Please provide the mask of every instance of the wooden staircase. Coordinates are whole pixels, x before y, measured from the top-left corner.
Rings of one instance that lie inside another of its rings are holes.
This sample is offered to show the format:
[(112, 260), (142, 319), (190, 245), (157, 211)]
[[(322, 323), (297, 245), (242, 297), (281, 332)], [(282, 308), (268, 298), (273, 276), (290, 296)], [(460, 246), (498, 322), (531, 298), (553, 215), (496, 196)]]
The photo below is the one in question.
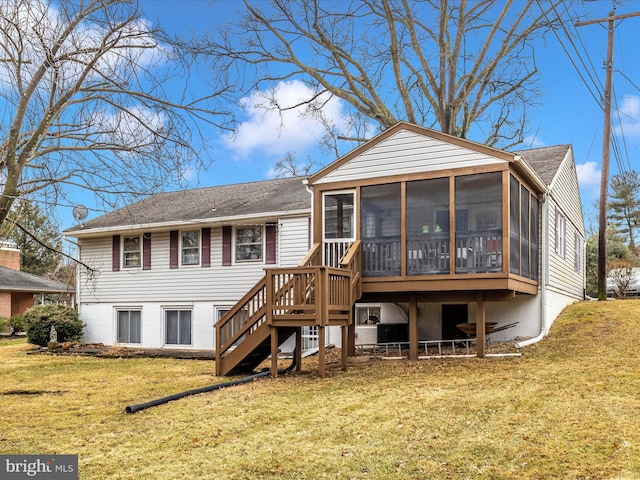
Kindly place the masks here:
[(266, 269), (264, 277), (216, 324), (216, 375), (226, 375), (252, 371), (270, 355), (274, 354), (279, 346), (304, 326), (336, 326), (346, 327), (352, 324), (352, 307), (361, 295), (360, 241), (356, 241), (349, 248), (341, 260), (339, 269), (321, 265), (321, 244), (315, 243), (298, 267)]

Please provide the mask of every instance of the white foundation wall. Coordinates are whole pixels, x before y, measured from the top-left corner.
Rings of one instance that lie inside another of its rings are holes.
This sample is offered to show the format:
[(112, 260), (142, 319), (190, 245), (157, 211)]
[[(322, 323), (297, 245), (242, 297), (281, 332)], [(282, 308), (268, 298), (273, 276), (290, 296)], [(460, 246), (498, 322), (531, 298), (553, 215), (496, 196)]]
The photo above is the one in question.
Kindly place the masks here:
[[(495, 333), (490, 335), (490, 341), (507, 341), (519, 339), (535, 337), (540, 333), (541, 323), (540, 296), (516, 295), (515, 299), (505, 302), (489, 302), (485, 303), (485, 318), (486, 322), (497, 322), (497, 326), (517, 323), (514, 327), (501, 331)], [(471, 321), (475, 321), (475, 308), (473, 317)]]
[[(137, 303), (115, 304), (84, 303), (79, 305), (80, 316), (84, 324), (83, 343), (101, 343), (107, 345), (117, 345), (150, 348), (183, 348), (215, 350), (215, 321), (218, 308), (225, 308), (234, 302), (229, 301), (223, 305), (216, 305), (210, 302), (180, 303)], [(164, 311), (168, 309), (192, 310), (192, 318), (191, 345), (165, 345)], [(141, 342), (137, 344), (118, 344), (117, 339), (117, 310), (141, 310)]]
[(558, 291), (552, 288), (548, 288), (546, 292), (545, 327), (547, 333), (548, 333), (556, 319), (566, 307), (582, 300), (581, 298), (572, 297), (561, 291)]

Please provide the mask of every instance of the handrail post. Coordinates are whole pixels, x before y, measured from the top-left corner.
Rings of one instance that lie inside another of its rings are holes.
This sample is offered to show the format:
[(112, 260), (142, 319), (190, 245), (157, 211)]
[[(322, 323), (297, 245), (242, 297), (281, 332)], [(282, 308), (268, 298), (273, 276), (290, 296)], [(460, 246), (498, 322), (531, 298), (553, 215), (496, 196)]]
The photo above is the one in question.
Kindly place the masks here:
[(267, 325), (272, 326), (273, 324), (273, 303), (274, 301), (273, 272), (271, 269), (265, 269), (265, 278), (266, 282), (265, 291), (265, 302), (266, 310), (265, 314), (266, 316), (265, 320)]

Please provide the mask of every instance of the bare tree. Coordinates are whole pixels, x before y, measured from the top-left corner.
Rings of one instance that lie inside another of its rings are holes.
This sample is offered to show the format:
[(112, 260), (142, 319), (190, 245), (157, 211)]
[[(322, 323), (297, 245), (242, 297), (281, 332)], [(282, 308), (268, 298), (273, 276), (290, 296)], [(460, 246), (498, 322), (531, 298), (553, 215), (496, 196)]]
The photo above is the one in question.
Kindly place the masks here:
[(37, 195), (50, 204), (61, 201), (70, 189), (86, 188), (110, 203), (118, 196), (148, 193), (180, 180), (180, 174), (198, 157), (193, 136), (195, 121), (224, 122), (224, 115), (216, 115), (211, 102), (217, 95), (200, 100), (176, 94), (175, 75), (176, 58), (184, 58), (165, 41), (161, 41), (162, 31), (141, 18), (136, 0), (5, 0), (0, 3), (0, 137), (0, 225), (4, 221), (15, 199)]
[[(562, 1), (510, 0), (425, 0), (354, 0), (349, 2), (320, 0), (274, 0), (268, 4), (245, 0), (243, 17), (236, 23), (227, 25), (198, 45), (199, 52), (212, 54), (217, 61), (215, 71), (224, 75), (219, 80), (227, 84), (245, 84), (244, 93), (290, 78), (301, 78), (314, 90), (314, 95), (305, 101), (313, 112), (319, 109), (327, 95), (338, 97), (351, 107), (352, 118), (374, 124), (376, 130), (383, 130), (402, 120), (438, 129), (446, 133), (506, 148), (522, 141), (527, 123), (526, 111), (538, 94), (535, 84), (537, 71), (532, 42), (557, 20), (556, 7)], [(366, 139), (351, 132), (348, 139), (360, 141)], [(360, 126), (350, 132), (368, 131)], [(239, 79), (228, 77), (235, 71)], [(270, 107), (278, 108), (275, 100)]]

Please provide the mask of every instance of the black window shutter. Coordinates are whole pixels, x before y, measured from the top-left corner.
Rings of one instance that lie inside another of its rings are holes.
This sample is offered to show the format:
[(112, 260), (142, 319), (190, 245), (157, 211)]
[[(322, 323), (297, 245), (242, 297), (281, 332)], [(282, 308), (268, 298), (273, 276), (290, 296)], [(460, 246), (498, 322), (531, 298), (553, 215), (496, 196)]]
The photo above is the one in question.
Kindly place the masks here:
[(266, 244), (265, 263), (267, 264), (276, 264), (276, 224), (267, 224), (265, 228), (265, 238)]
[(223, 226), (223, 234), (222, 245), (223, 249), (222, 258), (222, 266), (228, 266), (232, 264), (232, 226)]
[(112, 240), (112, 271), (120, 271), (120, 235), (113, 235)]
[(174, 269), (178, 268), (178, 231), (173, 229), (170, 233), (170, 269)]
[(143, 233), (142, 245), (143, 253), (142, 251), (143, 270), (151, 270), (151, 233), (149, 232), (147, 233)]
[(203, 267), (211, 267), (211, 230), (208, 226), (204, 228), (202, 228), (201, 235), (202, 246), (201, 251), (201, 258), (202, 256), (201, 265)]

